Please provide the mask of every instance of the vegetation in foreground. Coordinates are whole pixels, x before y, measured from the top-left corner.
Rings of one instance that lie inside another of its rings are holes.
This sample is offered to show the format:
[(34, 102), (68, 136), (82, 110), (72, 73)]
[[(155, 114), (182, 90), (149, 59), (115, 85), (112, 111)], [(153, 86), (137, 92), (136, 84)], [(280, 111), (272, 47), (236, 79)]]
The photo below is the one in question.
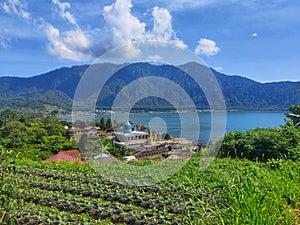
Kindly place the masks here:
[(133, 187), (119, 185), (106, 180), (86, 165), (61, 163), (53, 164), (23, 160), (12, 161), (3, 159), (3, 153), (0, 171), (1, 177), (1, 224), (144, 224), (289, 224), (297, 224), (300, 210), (300, 194), (299, 190), (300, 178), (300, 161), (276, 160), (266, 163), (250, 161), (246, 159), (215, 159), (211, 165), (202, 171), (201, 166), (201, 157), (198, 153), (188, 163), (182, 171), (166, 181), (151, 187)]
[[(203, 164), (210, 161), (201, 156), (206, 152), (196, 153), (180, 172), (155, 186), (145, 187), (123, 186), (107, 180), (87, 165), (60, 163), (48, 164), (41, 161), (49, 149), (42, 154), (36, 154), (52, 143), (52, 150), (70, 143), (67, 138), (67, 134), (63, 130), (64, 122), (56, 119), (48, 120), (39, 120), (21, 117), (10, 111), (0, 113), (1, 154), (0, 175), (0, 224), (273, 224), (299, 224), (300, 206), (300, 162), (299, 158), (300, 140), (300, 132), (297, 119), (290, 121), (283, 127), (274, 129), (258, 129), (244, 133), (238, 132), (226, 135), (218, 158), (210, 162), (208, 166), (203, 169)], [(47, 142), (50, 134), (54, 135), (51, 140), (61, 140), (57, 142)], [(46, 135), (46, 139), (39, 139), (37, 135), (41, 133)], [(139, 166), (151, 165), (151, 162), (141, 162)], [(55, 127), (60, 133), (50, 133)], [(18, 138), (18, 134), (23, 134), (24, 141)]]

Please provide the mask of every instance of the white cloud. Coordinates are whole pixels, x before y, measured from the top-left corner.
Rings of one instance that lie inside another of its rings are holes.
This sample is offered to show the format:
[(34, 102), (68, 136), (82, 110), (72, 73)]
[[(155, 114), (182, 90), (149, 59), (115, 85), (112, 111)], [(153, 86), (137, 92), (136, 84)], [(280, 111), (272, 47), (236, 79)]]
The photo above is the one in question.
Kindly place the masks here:
[(221, 67), (214, 67), (213, 69), (219, 72), (223, 71), (223, 68)]
[(154, 7), (152, 13), (154, 22), (153, 26), (152, 35), (154, 39), (161, 41), (167, 41), (171, 40), (171, 39), (174, 34), (171, 21), (172, 21), (172, 17), (170, 13), (167, 9), (160, 8), (158, 7)]
[(252, 32), (251, 37), (257, 37), (258, 35), (258, 33), (253, 33)]
[(155, 61), (156, 62), (161, 60), (161, 56), (157, 55), (150, 55), (152, 56), (148, 56), (147, 59), (147, 60), (151, 61)]
[(93, 59), (91, 49), (93, 47), (91, 41), (87, 36), (87, 35), (78, 25), (74, 17), (71, 13), (66, 10), (72, 6), (67, 2), (61, 2), (58, 0), (52, 0), (52, 2), (57, 8), (59, 15), (70, 23), (76, 26), (73, 29), (62, 32), (51, 24), (47, 22), (42, 18), (35, 20), (35, 23), (40, 30), (43, 31), (49, 42), (47, 46), (47, 49), (50, 54), (56, 57), (76, 61), (85, 61)]
[[(116, 2), (111, 5), (104, 7), (103, 14), (106, 24), (109, 29), (112, 33), (113, 39), (112, 43), (112, 47), (130, 43), (137, 41), (150, 41), (167, 42), (171, 42), (175, 44), (180, 48), (185, 48), (187, 47), (182, 41), (177, 38), (175, 33), (172, 27), (172, 17), (169, 11), (166, 9), (155, 7), (152, 10), (153, 26), (152, 30), (146, 30), (146, 23), (142, 22), (136, 17), (132, 15), (131, 10), (133, 6), (131, 0), (116, 0)], [(133, 50), (133, 54), (137, 54), (137, 49), (130, 48), (127, 50)]]
[(68, 22), (74, 25), (78, 24), (77, 23), (73, 15), (68, 11), (67, 11), (71, 6), (69, 2), (61, 2), (58, 0), (52, 0), (52, 3), (57, 6), (57, 11), (58, 11), (60, 16), (65, 19), (67, 19)]
[(109, 27), (113, 34), (113, 43), (116, 45), (127, 43), (132, 41), (139, 40), (143, 39), (146, 29), (145, 31), (146, 24), (140, 21), (135, 17), (131, 14), (131, 10), (132, 6), (131, 0), (116, 0), (116, 2), (111, 5), (104, 7), (103, 14), (107, 26)]
[(88, 60), (92, 58), (89, 52), (89, 48), (91, 47), (90, 41), (86, 37), (84, 33), (79, 29), (67, 31), (65, 32), (61, 32), (51, 24), (46, 22), (42, 19), (40, 19), (38, 27), (44, 32), (49, 42), (48, 48), (48, 52), (52, 55), (60, 58), (72, 60), (77, 61), (84, 61)]
[(210, 56), (217, 54), (220, 50), (219, 46), (218, 48), (215, 41), (203, 38), (201, 38), (198, 42), (198, 44), (195, 49), (195, 53), (199, 55), (203, 55)]
[(28, 19), (27, 20), (31, 18), (31, 15), (26, 9), (25, 3), (19, 0), (8, 0), (0, 4), (1, 7), (4, 12), (10, 15), (16, 15), (24, 19)]
[[(140, 21), (135, 17), (131, 13), (131, 9), (133, 6), (130, 0), (116, 0), (116, 2), (111, 5), (104, 7), (103, 11), (103, 15), (107, 26), (111, 31), (113, 36), (112, 45), (115, 46), (126, 44), (136, 41), (143, 40), (145, 36), (146, 30), (146, 24)], [(134, 46), (130, 46), (132, 47), (125, 50), (131, 51), (133, 55), (136, 55), (138, 51)], [(126, 54), (130, 59), (130, 51), (123, 54)]]
[[(105, 22), (105, 27), (82, 30), (76, 20), (75, 16), (70, 13), (71, 4), (62, 0), (51, 0), (57, 13), (64, 19), (74, 27), (66, 31), (66, 26), (64, 26), (64, 30), (47, 21), (43, 18), (34, 18), (26, 9), (25, 0), (7, 0), (0, 5), (7, 14), (18, 16), (27, 20), (33, 25), (34, 29), (41, 30), (47, 39), (47, 49), (50, 55), (61, 58), (78, 61), (86, 61), (98, 57), (108, 50), (125, 44), (129, 46), (124, 47), (123, 57), (130, 58), (138, 56), (141, 52), (138, 46), (131, 43), (142, 41), (152, 41), (153, 44), (172, 43), (182, 50), (188, 46), (181, 40), (177, 38), (172, 26), (172, 17), (168, 9), (157, 7), (150, 9), (153, 24), (152, 28), (148, 28), (147, 24), (132, 14), (132, 0), (115, 0), (114, 3), (103, 8), (103, 15)], [(1, 38), (2, 47), (6, 46), (3, 38)]]

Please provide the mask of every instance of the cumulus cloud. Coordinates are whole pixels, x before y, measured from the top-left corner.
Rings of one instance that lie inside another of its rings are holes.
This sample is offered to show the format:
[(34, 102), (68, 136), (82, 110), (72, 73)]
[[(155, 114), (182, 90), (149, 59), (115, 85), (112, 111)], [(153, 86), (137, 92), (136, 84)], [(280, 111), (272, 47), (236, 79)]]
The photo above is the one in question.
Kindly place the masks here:
[(92, 58), (89, 52), (89, 48), (91, 47), (90, 42), (83, 32), (79, 29), (72, 30), (64, 32), (61, 32), (51, 24), (47, 22), (42, 19), (39, 20), (38, 28), (44, 32), (46, 36), (49, 41), (49, 43), (47, 47), (50, 54), (57, 57), (77, 61), (85, 61)]
[(29, 19), (31, 18), (31, 14), (26, 10), (26, 6), (25, 3), (19, 0), (8, 0), (0, 4), (1, 7), (4, 12), (10, 15), (16, 15), (24, 19)]
[[(123, 45), (128, 45), (122, 49), (123, 57), (130, 58), (135, 57), (141, 54), (141, 50), (132, 43), (143, 41), (153, 41), (153, 44), (168, 42), (173, 44), (182, 49), (187, 48), (187, 45), (181, 40), (177, 38), (172, 26), (172, 17), (169, 10), (156, 6), (148, 11), (151, 13), (153, 25), (148, 28), (146, 23), (133, 15), (131, 11), (133, 7), (132, 0), (115, 0), (115, 2), (103, 8), (103, 15), (105, 23), (105, 27), (85, 30), (79, 26), (74, 15), (70, 13), (71, 5), (69, 2), (64, 2), (61, 0), (52, 0), (52, 3), (55, 7), (55, 11), (60, 17), (68, 22), (72, 26), (67, 30), (63, 30), (59, 28), (42, 18), (34, 18), (26, 9), (25, 0), (7, 0), (0, 5), (6, 14), (15, 15), (29, 20), (38, 30), (43, 32), (48, 41), (47, 48), (49, 54), (60, 58), (78, 61), (87, 61), (98, 57), (102, 54), (110, 49)], [(3, 37), (0, 45), (6, 46)]]
[(66, 10), (72, 6), (67, 2), (61, 2), (58, 0), (52, 0), (52, 3), (57, 7), (56, 10), (63, 19), (65, 19), (74, 26), (74, 28), (66, 31), (61, 31), (50, 23), (41, 18), (34, 20), (34, 23), (37, 27), (40, 30), (44, 33), (47, 38), (48, 42), (47, 47), (48, 53), (53, 56), (65, 59), (76, 61), (86, 61), (92, 59), (91, 51), (92, 45), (91, 41), (87, 36), (85, 32), (81, 30), (77, 23), (75, 18), (71, 13)]
[(154, 40), (155, 39), (161, 41), (167, 41), (171, 40), (174, 35), (174, 31), (173, 30), (171, 20), (172, 22), (172, 17), (170, 13), (167, 9), (160, 8), (158, 7), (154, 7), (152, 12), (154, 24), (153, 25), (152, 35)]
[(68, 11), (67, 11), (71, 6), (69, 2), (61, 2), (58, 0), (52, 0), (52, 3), (57, 7), (57, 11), (58, 11), (60, 16), (65, 19), (70, 23), (74, 25), (78, 24), (77, 23), (73, 15)]
[[(74, 25), (74, 28), (66, 31), (62, 32), (57, 28), (50, 23), (46, 21), (42, 18), (32, 18), (30, 13), (26, 10), (25, 3), (18, 0), (8, 0), (0, 5), (5, 13), (9, 15), (15, 15), (25, 19), (33, 24), (33, 26), (44, 33), (48, 41), (47, 47), (48, 53), (56, 57), (67, 59), (75, 61), (86, 61), (92, 59), (91, 53), (92, 45), (90, 40), (87, 36), (86, 32), (82, 31), (78, 25), (74, 17), (71, 13), (66, 10), (72, 6), (67, 2), (61, 2), (58, 0), (52, 0), (52, 3), (57, 7), (57, 11), (61, 17), (65, 19), (70, 23)], [(10, 40), (0, 37), (0, 46), (3, 48), (7, 48)]]
[[(131, 0), (116, 0), (116, 2), (111, 5), (104, 7), (103, 14), (107, 27), (111, 30), (113, 39), (112, 47), (116, 46), (131, 43), (137, 41), (150, 41), (167, 42), (171, 42), (180, 48), (186, 48), (187, 46), (181, 40), (177, 38), (175, 33), (172, 27), (172, 17), (169, 11), (166, 9), (155, 7), (152, 9), (153, 25), (152, 30), (147, 30), (146, 23), (142, 22), (136, 17), (132, 15), (131, 10), (133, 6)], [(127, 48), (135, 55), (139, 52), (132, 45), (132, 48)], [(126, 52), (127, 56), (130, 56), (130, 52)]]
[(199, 55), (204, 55), (209, 56), (216, 55), (220, 50), (219, 46), (218, 48), (215, 41), (203, 38), (201, 38), (198, 42), (198, 44), (195, 49), (195, 53)]
[(109, 6), (105, 6), (103, 10), (103, 15), (107, 25), (111, 30), (113, 34), (113, 43), (116, 45), (127, 43), (131, 41), (139, 40), (143, 39), (144, 33), (145, 35), (145, 30), (146, 24), (140, 21), (135, 17), (131, 13), (131, 9), (133, 6), (130, 0), (116, 0), (116, 2)]

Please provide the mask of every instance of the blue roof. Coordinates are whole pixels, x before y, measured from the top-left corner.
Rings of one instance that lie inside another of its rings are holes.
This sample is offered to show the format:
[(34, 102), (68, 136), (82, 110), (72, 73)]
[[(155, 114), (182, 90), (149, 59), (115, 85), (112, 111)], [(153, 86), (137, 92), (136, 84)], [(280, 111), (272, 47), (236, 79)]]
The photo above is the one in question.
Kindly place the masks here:
[(121, 131), (123, 132), (115, 132), (116, 135), (122, 135), (126, 136), (137, 135), (148, 135), (148, 133), (141, 131), (132, 131), (128, 133), (126, 132)]
[(132, 125), (128, 122), (126, 122), (123, 127), (123, 130), (126, 131), (132, 131)]
[(109, 158), (111, 156), (105, 153), (102, 153), (98, 155), (93, 157), (95, 159), (105, 158)]

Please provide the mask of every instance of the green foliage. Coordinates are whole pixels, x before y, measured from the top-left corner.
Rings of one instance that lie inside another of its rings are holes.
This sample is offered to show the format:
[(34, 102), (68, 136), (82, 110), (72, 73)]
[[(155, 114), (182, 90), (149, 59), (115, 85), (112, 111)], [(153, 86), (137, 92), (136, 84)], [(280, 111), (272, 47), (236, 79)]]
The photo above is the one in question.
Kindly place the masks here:
[(287, 117), (291, 119), (293, 122), (293, 123), (296, 127), (300, 127), (300, 103), (297, 105), (295, 105), (291, 106), (289, 110), (290, 110), (290, 113), (287, 114)]
[[(300, 194), (299, 190), (300, 178), (300, 161), (281, 160), (270, 163), (281, 166), (270, 167), (269, 163), (257, 163), (246, 160), (230, 159), (216, 159), (212, 161), (209, 167), (202, 168), (202, 158), (195, 154), (180, 172), (171, 177), (166, 181), (159, 183), (154, 186), (140, 187), (120, 185), (109, 180), (97, 173), (87, 165), (60, 163), (51, 164), (24, 160), (17, 160), (0, 165), (1, 184), (9, 184), (0, 190), (2, 196), (6, 196), (8, 205), (3, 203), (0, 209), (8, 215), (5, 219), (23, 224), (39, 224), (48, 222), (50, 224), (203, 224), (231, 224), (236, 225), (243, 224), (286, 225), (297, 224), (297, 214), (292, 213), (300, 210)], [(143, 162), (131, 162), (130, 166), (147, 167), (158, 164), (150, 161)], [(160, 177), (158, 173), (151, 175)], [(0, 224), (6, 224), (2, 220)]]
[(242, 158), (246, 158), (255, 161), (255, 160), (266, 161), (269, 159), (278, 159), (283, 158), (296, 159), (299, 154), (298, 150), (297, 150), (300, 143), (300, 131), (289, 123), (280, 128), (270, 128), (268, 129), (258, 128), (254, 130), (250, 130), (245, 132), (231, 132), (225, 135), (219, 154), (222, 157)]
[(16, 158), (24, 158), (39, 160), (47, 158), (61, 150), (67, 150), (76, 148), (76, 143), (70, 141), (66, 131), (65, 126), (71, 124), (52, 116), (39, 119), (32, 119), (33, 115), (27, 114), (17, 113), (11, 110), (5, 110), (0, 113), (0, 145), (1, 145), (11, 152), (10, 156)]
[(102, 117), (101, 116), (100, 123), (100, 128), (103, 132), (104, 131), (106, 130), (106, 126), (105, 119)]
[(76, 120), (73, 124), (74, 127), (83, 128), (85, 128), (87, 125), (88, 124), (84, 121), (80, 120)]
[(169, 134), (170, 133), (166, 133), (164, 136), (164, 140), (170, 140), (171, 138)]
[[(114, 130), (113, 129), (112, 122), (110, 118), (108, 118), (105, 124), (106, 131), (110, 132)], [(101, 123), (100, 124), (101, 126)]]
[[(47, 106), (54, 106), (69, 111), (72, 105), (72, 99), (75, 93), (77, 85), (88, 66), (75, 66), (71, 68), (61, 68), (42, 75), (29, 78), (5, 77), (0, 77), (0, 109), (7, 108), (19, 109), (22, 108), (30, 108), (34, 110), (46, 110)], [(240, 76), (228, 76), (212, 70), (221, 88), (226, 100), (227, 109), (254, 110), (286, 110), (290, 105), (298, 102), (300, 94), (296, 90), (300, 82), (276, 82), (263, 84)], [(157, 66), (146, 63), (136, 63), (125, 67), (116, 73), (113, 76), (102, 89), (97, 102), (97, 108), (110, 109), (117, 94), (128, 84), (134, 80), (151, 75), (162, 77), (169, 79), (175, 82), (187, 91), (199, 109), (208, 109), (209, 106), (203, 91), (197, 86), (196, 82), (181, 70), (184, 66), (177, 68), (172, 66), (166, 65)], [(150, 97), (141, 100), (133, 107), (137, 110), (174, 110), (171, 104), (159, 98)], [(187, 67), (196, 72), (200, 77), (204, 67), (195, 63), (190, 63)], [(106, 64), (101, 67), (105, 70), (113, 71), (119, 66), (110, 64)]]
[(292, 114), (300, 115), (300, 102), (298, 105), (294, 105), (289, 108), (291, 109), (289, 109)]
[(100, 140), (103, 146), (105, 151), (107, 151), (112, 155), (115, 157), (120, 158), (124, 158), (122, 157), (127, 156), (131, 155), (131, 153), (126, 147), (122, 146), (117, 146), (112, 142), (113, 141), (104, 137), (101, 137)]

